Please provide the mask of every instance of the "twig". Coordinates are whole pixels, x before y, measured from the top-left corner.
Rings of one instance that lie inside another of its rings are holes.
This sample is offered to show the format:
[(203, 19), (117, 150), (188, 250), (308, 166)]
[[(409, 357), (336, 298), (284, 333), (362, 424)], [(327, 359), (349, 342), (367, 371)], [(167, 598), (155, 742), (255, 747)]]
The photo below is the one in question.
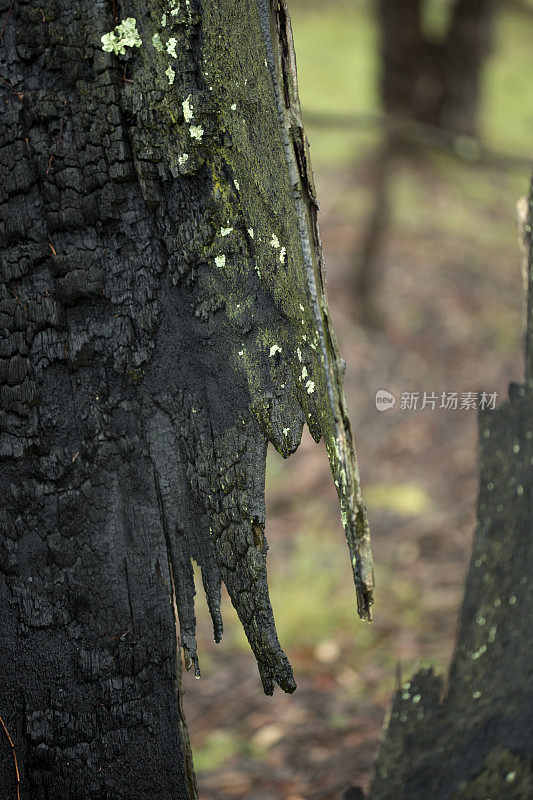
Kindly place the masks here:
[(16, 792), (17, 800), (20, 800), (20, 777), (15, 749), (14, 744), (12, 740), (8, 730), (1, 716), (0, 717), (0, 723), (2, 727), (7, 738), (11, 748), (14, 765), (16, 776)]
[(12, 12), (14, 3), (14, 0), (11, 0), (11, 1), (7, 15), (4, 24), (0, 33), (0, 42), (3, 37), (6, 27)]

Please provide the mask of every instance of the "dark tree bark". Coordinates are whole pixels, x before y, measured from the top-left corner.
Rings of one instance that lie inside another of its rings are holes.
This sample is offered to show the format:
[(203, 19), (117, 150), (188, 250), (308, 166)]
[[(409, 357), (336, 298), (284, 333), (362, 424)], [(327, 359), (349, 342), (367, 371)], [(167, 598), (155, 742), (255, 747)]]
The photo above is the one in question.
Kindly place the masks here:
[(381, 37), (381, 94), (385, 111), (392, 116), (404, 120), (413, 120), (471, 136), (478, 136), (478, 117), (482, 71), (486, 58), (490, 51), (495, 13), (500, 4), (499, 0), (456, 0), (451, 9), (448, 30), (442, 41), (433, 41), (424, 33), (422, 21), (423, 0), (379, 0), (378, 9)]
[(370, 793), (371, 800), (483, 800), (527, 800), (533, 796), (533, 539), (533, 252), (531, 242), (533, 189), (529, 200), (529, 221), (526, 226), (528, 254), (528, 296), (525, 385), (511, 385), (509, 401), (498, 410), (480, 412), (480, 483), (477, 526), (461, 612), (457, 646), (447, 684), (431, 670), (421, 670), (395, 694)]
[[(0, 150), (2, 170), (1, 400), (0, 714), (15, 748), (24, 800), (165, 800), (195, 797), (196, 789), (182, 711), (176, 625), (187, 661), (199, 675), (195, 638), (193, 559), (200, 565), (217, 641), (221, 638), (220, 586), (223, 579), (254, 651), (265, 691), (295, 689), (291, 667), (278, 642), (267, 589), (264, 490), (265, 458), (268, 441), (286, 458), (297, 448), (305, 421), (315, 439), (324, 438), (340, 500), (362, 618), (370, 619), (373, 581), (368, 528), (342, 386), (342, 370), (325, 300), (316, 201), (298, 100), (290, 25), (284, 2), (130, 0), (126, 3), (2, 0), (1, 59), (4, 95)], [(13, 753), (3, 728), (0, 732), (0, 797), (16, 797)], [(101, 37), (127, 18), (136, 19), (123, 53), (103, 52)]]

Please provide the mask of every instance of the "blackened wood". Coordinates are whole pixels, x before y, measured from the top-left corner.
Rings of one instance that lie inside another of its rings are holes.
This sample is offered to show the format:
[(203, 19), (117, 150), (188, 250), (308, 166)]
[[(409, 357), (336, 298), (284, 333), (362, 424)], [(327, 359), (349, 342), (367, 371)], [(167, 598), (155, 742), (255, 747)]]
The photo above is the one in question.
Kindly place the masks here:
[[(265, 692), (295, 689), (291, 667), (278, 642), (267, 589), (264, 489), (266, 448), (269, 441), (286, 457), (297, 448), (305, 422), (316, 439), (324, 438), (340, 500), (362, 618), (370, 619), (373, 582), (368, 527), (342, 389), (342, 372), (324, 295), (316, 200), (299, 108), (290, 24), (285, 4), (193, 0), (110, 3), (48, 1), (41, 4), (2, 1), (1, 64), (4, 94), (0, 145), (2, 221), (0, 483), (2, 494), (0, 557), (0, 713), (12, 737), (21, 771), (23, 797), (35, 800), (138, 800), (194, 797), (196, 792), (182, 711), (176, 621), (186, 659), (197, 673), (192, 558), (200, 565), (217, 641), (221, 638), (220, 585), (224, 580), (256, 657)], [(118, 54), (103, 52), (101, 37), (132, 17), (142, 43)], [(15, 778), (8, 741), (0, 742), (0, 796), (15, 797)]]

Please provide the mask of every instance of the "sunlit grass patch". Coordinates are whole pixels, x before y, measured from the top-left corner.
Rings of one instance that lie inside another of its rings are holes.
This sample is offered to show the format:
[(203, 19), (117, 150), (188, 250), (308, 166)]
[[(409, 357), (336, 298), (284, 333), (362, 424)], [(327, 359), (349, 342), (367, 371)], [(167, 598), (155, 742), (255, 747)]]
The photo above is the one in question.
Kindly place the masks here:
[(400, 515), (417, 516), (431, 507), (431, 500), (424, 488), (419, 485), (410, 483), (400, 484), (370, 484), (365, 487), (365, 498), (369, 510), (380, 508), (394, 512)]
[(213, 772), (227, 765), (234, 757), (245, 756), (254, 759), (261, 759), (264, 755), (267, 748), (261, 745), (260, 737), (246, 738), (233, 729), (216, 729), (209, 734), (203, 744), (194, 748), (194, 765), (197, 773)]

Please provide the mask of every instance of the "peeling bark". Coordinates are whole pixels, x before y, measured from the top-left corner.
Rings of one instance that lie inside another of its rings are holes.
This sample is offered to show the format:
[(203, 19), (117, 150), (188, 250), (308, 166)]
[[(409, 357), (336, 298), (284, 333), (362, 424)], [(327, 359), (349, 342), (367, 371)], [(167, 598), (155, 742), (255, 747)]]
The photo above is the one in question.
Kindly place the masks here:
[(378, 759), (370, 794), (371, 800), (476, 800), (527, 800), (533, 796), (533, 557), (533, 381), (531, 367), (533, 352), (533, 253), (531, 239), (533, 188), (529, 203), (529, 222), (526, 229), (528, 251), (528, 317), (526, 340), (526, 384), (510, 386), (509, 401), (495, 411), (479, 412), (480, 482), (477, 525), (460, 618), (457, 646), (447, 684), (431, 670), (421, 670), (396, 692)]
[[(196, 790), (182, 710), (176, 624), (187, 663), (200, 675), (196, 649), (192, 558), (199, 564), (217, 641), (221, 638), (220, 585), (224, 581), (256, 657), (265, 692), (295, 689), (291, 667), (277, 639), (267, 586), (264, 487), (267, 442), (287, 458), (298, 446), (304, 422), (316, 440), (324, 439), (339, 497), (362, 619), (371, 619), (373, 579), (368, 527), (342, 385), (342, 369), (325, 299), (316, 199), (297, 94), (294, 54), (286, 3), (206, 1), (97, 3), (51, 0), (40, 5), (3, 1), (1, 59), (5, 103), (0, 141), (2, 223), (0, 480), (3, 496), (0, 549), (0, 710), (17, 752), (24, 796), (37, 800), (195, 798)], [(119, 55), (102, 51), (101, 37), (132, 16), (142, 42)], [(0, 746), (1, 797), (15, 796), (15, 777), (9, 747)]]

